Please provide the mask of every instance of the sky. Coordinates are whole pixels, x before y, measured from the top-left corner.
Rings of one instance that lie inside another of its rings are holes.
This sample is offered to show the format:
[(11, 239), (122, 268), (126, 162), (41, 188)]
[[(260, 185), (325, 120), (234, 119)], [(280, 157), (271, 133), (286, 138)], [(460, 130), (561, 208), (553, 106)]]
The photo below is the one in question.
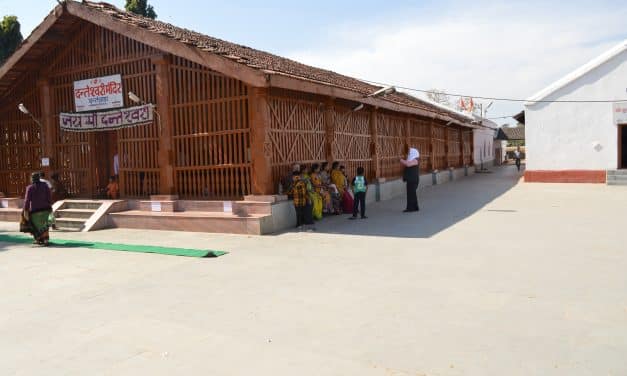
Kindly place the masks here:
[[(291, 58), (301, 62), (366, 80), (425, 90), (436, 89), (472, 96), (525, 99), (627, 38), (627, 8), (623, 1), (506, 1), (383, 1), (379, 0), (345, 1), (319, 0), (315, 2), (273, 1), (148, 0), (154, 7), (160, 20), (216, 37)], [(55, 0), (0, 0), (0, 15), (17, 15), (21, 25), (25, 38), (56, 4)], [(513, 115), (523, 109), (522, 103), (495, 101), (486, 114), (487, 118)], [(125, 0), (109, 0), (108, 2), (122, 8)], [(499, 124), (516, 122), (509, 118), (496, 120)], [(483, 101), (484, 107), (491, 101)]]

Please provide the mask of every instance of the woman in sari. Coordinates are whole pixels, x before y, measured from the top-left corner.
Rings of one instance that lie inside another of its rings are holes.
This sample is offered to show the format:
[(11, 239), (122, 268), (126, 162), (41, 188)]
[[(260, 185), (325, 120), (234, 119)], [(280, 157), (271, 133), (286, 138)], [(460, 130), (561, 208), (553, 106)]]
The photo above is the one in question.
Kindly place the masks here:
[(311, 168), (310, 177), (311, 183), (313, 187), (313, 191), (311, 196), (311, 200), (313, 205), (313, 217), (318, 220), (322, 218), (324, 202), (323, 196), (325, 192), (324, 191), (321, 180), (319, 174), (320, 168), (318, 164), (313, 164)]
[(321, 195), (323, 202), (323, 213), (329, 214), (333, 212), (332, 202), (332, 198), (329, 187), (330, 181), (330, 176), (328, 172), (328, 162), (323, 162), (317, 173), (317, 178), (320, 184), (316, 191)]
[(32, 173), (32, 184), (27, 187), (25, 197), (24, 206), (22, 214), (22, 223), (27, 230), (34, 238), (34, 243), (37, 244), (47, 246), (49, 241), (49, 228), (52, 222), (52, 211), (51, 192), (46, 183), (40, 181), (40, 177), (39, 173)]
[(323, 184), (330, 197), (328, 204), (327, 211), (328, 213), (332, 213), (338, 215), (342, 213), (341, 208), (341, 197), (336, 185), (332, 182), (331, 177), (331, 166), (325, 161), (322, 165), (320, 176)]
[[(336, 161), (332, 163), (331, 180), (337, 192), (337, 196), (335, 196), (335, 200), (333, 202), (334, 207), (337, 213), (340, 214), (345, 211), (343, 207), (345, 203), (345, 196), (347, 193), (347, 181), (345, 176), (340, 168), (340, 163)], [(352, 208), (352, 203), (350, 203), (351, 207)], [(350, 212), (352, 212), (351, 208)]]

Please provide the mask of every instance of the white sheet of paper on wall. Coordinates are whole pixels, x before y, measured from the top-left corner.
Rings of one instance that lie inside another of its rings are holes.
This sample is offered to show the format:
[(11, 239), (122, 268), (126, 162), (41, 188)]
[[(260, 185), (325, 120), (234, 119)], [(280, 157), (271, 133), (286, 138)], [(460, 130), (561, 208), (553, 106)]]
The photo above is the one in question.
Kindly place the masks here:
[(151, 211), (156, 212), (161, 212), (161, 203), (159, 202), (151, 202)]
[(50, 161), (49, 158), (43, 158), (42, 157), (41, 162), (42, 167), (48, 167), (50, 165)]

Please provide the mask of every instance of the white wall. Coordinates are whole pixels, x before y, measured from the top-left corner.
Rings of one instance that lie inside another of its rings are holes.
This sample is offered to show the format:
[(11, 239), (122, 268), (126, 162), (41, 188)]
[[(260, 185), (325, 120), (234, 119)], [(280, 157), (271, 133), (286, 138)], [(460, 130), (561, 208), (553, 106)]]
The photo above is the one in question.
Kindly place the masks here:
[(493, 163), (495, 156), (494, 144), (495, 130), (488, 128), (473, 129), (474, 147), (474, 153), (473, 158), (475, 166), (480, 166), (483, 158), (484, 167), (487, 167)]
[[(617, 150), (617, 127), (613, 122), (612, 103), (539, 103), (526, 106), (525, 114), (526, 122), (526, 148), (527, 170), (595, 170), (616, 169), (618, 161)], [(627, 52), (623, 52), (604, 64), (545, 98), (549, 100), (605, 100), (624, 99), (627, 95)], [(593, 146), (598, 142), (602, 148), (597, 151)]]

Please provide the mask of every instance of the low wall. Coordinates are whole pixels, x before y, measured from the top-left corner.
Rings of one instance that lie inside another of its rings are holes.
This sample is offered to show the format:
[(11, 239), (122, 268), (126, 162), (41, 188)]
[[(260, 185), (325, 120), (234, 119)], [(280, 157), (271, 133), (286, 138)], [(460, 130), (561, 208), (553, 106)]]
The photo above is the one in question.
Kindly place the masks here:
[(606, 183), (607, 179), (607, 172), (604, 170), (561, 170), (557, 171), (545, 170), (527, 170), (524, 174), (525, 182), (552, 183)]

